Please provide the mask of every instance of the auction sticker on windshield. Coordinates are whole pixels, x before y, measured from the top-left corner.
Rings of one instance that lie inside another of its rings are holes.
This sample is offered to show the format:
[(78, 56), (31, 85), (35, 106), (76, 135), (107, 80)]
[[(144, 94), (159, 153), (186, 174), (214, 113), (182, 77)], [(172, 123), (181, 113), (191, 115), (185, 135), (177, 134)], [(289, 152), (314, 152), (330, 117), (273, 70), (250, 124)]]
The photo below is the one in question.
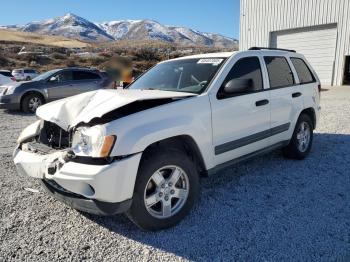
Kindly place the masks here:
[(221, 63), (224, 59), (214, 58), (207, 58), (205, 59), (201, 59), (196, 63), (201, 64), (210, 64), (217, 65)]

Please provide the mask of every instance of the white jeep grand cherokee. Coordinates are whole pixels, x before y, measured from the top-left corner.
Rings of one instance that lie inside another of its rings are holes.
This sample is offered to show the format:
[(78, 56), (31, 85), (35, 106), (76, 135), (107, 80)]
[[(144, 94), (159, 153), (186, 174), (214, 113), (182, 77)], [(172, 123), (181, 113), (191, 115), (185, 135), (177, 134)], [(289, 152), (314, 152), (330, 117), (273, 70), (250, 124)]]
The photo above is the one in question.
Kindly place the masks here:
[(58, 199), (79, 210), (104, 215), (125, 212), (131, 220), (141, 228), (147, 230), (159, 230), (175, 225), (188, 214), (199, 194), (199, 176), (215, 173), (219, 169), (273, 149), (282, 148), (285, 156), (301, 160), (308, 155), (312, 144), (313, 134), (319, 115), (320, 83), (314, 71), (303, 56), (291, 50), (266, 50), (261, 47), (242, 52), (206, 54), (184, 57), (159, 63), (124, 90), (103, 90), (86, 93), (57, 101), (41, 106), (37, 111), (38, 121), (25, 128), (18, 139), (18, 145), (14, 152), (14, 161), (20, 173), (40, 179), (48, 192)]

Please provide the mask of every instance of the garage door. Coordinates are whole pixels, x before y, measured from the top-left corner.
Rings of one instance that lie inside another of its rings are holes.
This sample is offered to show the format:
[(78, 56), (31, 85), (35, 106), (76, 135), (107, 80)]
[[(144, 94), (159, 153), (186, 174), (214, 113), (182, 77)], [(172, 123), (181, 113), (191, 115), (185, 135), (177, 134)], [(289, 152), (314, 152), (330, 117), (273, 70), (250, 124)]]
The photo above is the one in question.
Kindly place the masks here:
[(331, 26), (315, 27), (311, 27), (299, 29), (273, 32), (271, 36), (271, 47), (276, 47), (280, 48), (293, 49), (304, 55), (317, 73), (323, 85), (332, 85), (333, 68), (335, 57), (337, 30), (335, 25), (329, 25)]

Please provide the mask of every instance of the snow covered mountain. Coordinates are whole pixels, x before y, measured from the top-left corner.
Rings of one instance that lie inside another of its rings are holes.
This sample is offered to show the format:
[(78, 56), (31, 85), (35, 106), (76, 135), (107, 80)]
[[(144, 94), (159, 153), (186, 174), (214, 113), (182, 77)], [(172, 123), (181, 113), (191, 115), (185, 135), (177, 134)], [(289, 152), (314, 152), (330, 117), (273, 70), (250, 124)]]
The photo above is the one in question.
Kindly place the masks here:
[(103, 30), (99, 27), (93, 23), (83, 18), (73, 14), (69, 13), (64, 16), (42, 21), (31, 22), (21, 27), (19, 27), (21, 31), (38, 33), (46, 35), (56, 35), (82, 40), (94, 41), (115, 40)]
[(87, 41), (109, 41), (125, 39), (134, 40), (159, 40), (174, 43), (211, 46), (220, 47), (234, 47), (239, 41), (214, 33), (203, 33), (192, 29), (181, 27), (163, 25), (153, 20), (126, 20), (98, 23), (94, 23), (74, 14), (68, 13), (66, 15), (42, 21), (34, 21), (22, 26), (18, 25), (4, 26), (0, 26), (0, 28), (4, 28), (21, 31), (37, 33), (45, 35), (55, 35)]

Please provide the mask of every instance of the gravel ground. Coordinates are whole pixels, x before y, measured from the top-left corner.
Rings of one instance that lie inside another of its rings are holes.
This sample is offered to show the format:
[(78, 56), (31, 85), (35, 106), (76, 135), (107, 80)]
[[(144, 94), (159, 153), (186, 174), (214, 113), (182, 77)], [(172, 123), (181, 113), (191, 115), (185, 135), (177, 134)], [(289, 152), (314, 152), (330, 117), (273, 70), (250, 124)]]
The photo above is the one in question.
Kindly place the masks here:
[[(176, 227), (165, 231), (154, 233), (141, 232), (122, 215), (111, 217), (99, 217), (80, 213), (62, 204), (45, 194), (36, 180), (17, 175), (11, 156), (18, 134), (25, 126), (33, 121), (36, 117), (0, 110), (0, 169), (0, 261), (23, 260), (29, 261), (66, 260), (114, 261), (179, 260), (212, 261), (222, 260), (251, 261), (350, 261), (350, 88), (338, 87), (322, 93), (322, 114), (320, 124), (316, 131), (313, 148), (310, 156), (304, 161), (285, 160), (278, 151), (225, 170), (209, 178), (202, 179), (202, 191), (200, 201), (188, 217)], [(24, 187), (39, 189), (38, 193), (27, 192)]]

